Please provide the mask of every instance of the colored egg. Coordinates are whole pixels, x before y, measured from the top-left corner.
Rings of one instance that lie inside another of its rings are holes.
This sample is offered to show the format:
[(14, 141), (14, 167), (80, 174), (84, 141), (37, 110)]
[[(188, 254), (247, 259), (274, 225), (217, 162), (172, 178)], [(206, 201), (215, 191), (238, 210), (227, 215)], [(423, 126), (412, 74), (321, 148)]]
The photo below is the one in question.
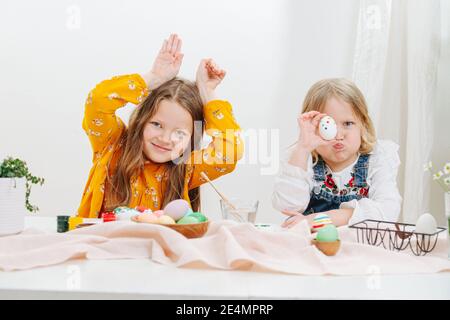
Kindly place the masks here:
[(134, 209), (142, 213), (147, 209), (146, 207), (142, 206), (138, 206)]
[(116, 208), (112, 211), (116, 214), (120, 214), (126, 212), (127, 212), (131, 209), (130, 208), (123, 206), (121, 206)]
[(189, 203), (185, 200), (181, 199), (177, 199), (177, 200), (172, 201), (167, 204), (164, 209), (165, 214), (171, 217), (175, 220), (178, 220), (182, 218), (187, 212), (190, 207)]
[(199, 221), (196, 217), (190, 216), (186, 216), (182, 218), (176, 223), (179, 224), (188, 224), (199, 223)]
[(126, 220), (125, 221), (129, 220), (133, 217), (140, 214), (138, 211), (134, 210), (133, 211), (129, 210), (131, 211), (123, 212), (121, 213), (116, 215), (116, 220), (122, 221)]
[(314, 217), (313, 222), (312, 228), (315, 230), (318, 230), (326, 226), (327, 225), (332, 224), (332, 222), (328, 215), (323, 213), (319, 213)]
[(160, 216), (157, 220), (157, 222), (160, 224), (175, 224), (175, 222), (173, 218), (169, 216), (165, 215)]
[(140, 212), (134, 209), (133, 209), (126, 207), (116, 207), (118, 208), (114, 209), (114, 212), (116, 216), (116, 220), (125, 221), (123, 220), (127, 221), (131, 219), (132, 217), (140, 214)]
[(160, 217), (164, 215), (164, 213), (165, 215), (164, 210), (157, 210), (153, 212), (154, 215), (158, 217)]
[(416, 227), (415, 232), (417, 233), (430, 234), (434, 234), (437, 230), (437, 223), (434, 217), (429, 213), (426, 213), (421, 215), (418, 219), (416, 223)]
[(148, 223), (158, 223), (158, 217), (152, 214), (147, 214), (143, 213), (139, 215), (138, 215), (137, 219), (139, 222)]
[(338, 232), (336, 227), (332, 224), (328, 224), (319, 230), (316, 237), (316, 240), (320, 242), (331, 242), (339, 240)]
[(193, 217), (197, 219), (199, 223), (200, 222), (204, 222), (208, 220), (207, 219), (202, 213), (198, 212), (191, 212), (193, 213), (189, 213), (184, 217)]

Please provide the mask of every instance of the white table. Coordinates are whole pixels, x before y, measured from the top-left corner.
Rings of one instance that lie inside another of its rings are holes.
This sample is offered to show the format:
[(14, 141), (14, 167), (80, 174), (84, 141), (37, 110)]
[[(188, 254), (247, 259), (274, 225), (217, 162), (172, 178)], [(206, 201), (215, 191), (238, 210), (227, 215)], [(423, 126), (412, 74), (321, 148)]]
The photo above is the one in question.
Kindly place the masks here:
[[(137, 260), (73, 260), (66, 263), (54, 266), (14, 272), (0, 272), (0, 299), (117, 299), (328, 299), (450, 299), (450, 273), (443, 273), (424, 275), (402, 275), (390, 276), (373, 273), (366, 276), (302, 276), (281, 274), (234, 271), (200, 270), (164, 266), (147, 259)], [(56, 233), (56, 218), (42, 217), (27, 217), (26, 227), (35, 227)]]

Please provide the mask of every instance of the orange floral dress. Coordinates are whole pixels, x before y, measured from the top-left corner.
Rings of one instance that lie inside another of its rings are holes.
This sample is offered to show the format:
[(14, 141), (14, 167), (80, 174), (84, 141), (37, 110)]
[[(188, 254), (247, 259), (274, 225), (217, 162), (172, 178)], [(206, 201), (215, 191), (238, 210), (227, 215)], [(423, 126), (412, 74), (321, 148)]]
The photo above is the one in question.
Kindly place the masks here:
[[(137, 105), (143, 101), (149, 92), (145, 82), (140, 75), (136, 74), (117, 76), (99, 83), (89, 94), (85, 104), (85, 112), (82, 126), (90, 141), (93, 153), (93, 162), (78, 211), (78, 217), (97, 218), (101, 212), (103, 206), (105, 191), (105, 183), (111, 164), (117, 163), (122, 146), (119, 141), (122, 134), (126, 127), (122, 120), (115, 115), (115, 111), (128, 103), (132, 103)], [(193, 151), (187, 165), (183, 198), (189, 202), (188, 191), (206, 182), (199, 174), (203, 171), (209, 176), (211, 180), (233, 171), (237, 162), (243, 156), (243, 143), (240, 133), (240, 127), (235, 121), (230, 103), (220, 100), (215, 100), (209, 102), (204, 108), (205, 132), (212, 137), (212, 141), (205, 149)], [(128, 206), (133, 208), (140, 205), (155, 210), (161, 209), (166, 182), (164, 173), (167, 165), (146, 161), (142, 173), (130, 182), (132, 190), (132, 197)]]

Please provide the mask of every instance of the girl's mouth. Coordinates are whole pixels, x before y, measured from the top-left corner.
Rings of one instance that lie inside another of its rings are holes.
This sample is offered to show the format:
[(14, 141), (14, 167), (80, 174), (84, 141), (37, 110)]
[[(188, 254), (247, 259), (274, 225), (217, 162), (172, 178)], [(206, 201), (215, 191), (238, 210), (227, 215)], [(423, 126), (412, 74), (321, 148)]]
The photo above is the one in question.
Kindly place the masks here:
[(156, 149), (162, 152), (166, 152), (171, 151), (171, 149), (163, 147), (154, 143), (151, 143)]
[(344, 149), (344, 145), (341, 143), (337, 143), (333, 145), (333, 147), (336, 151), (340, 151)]

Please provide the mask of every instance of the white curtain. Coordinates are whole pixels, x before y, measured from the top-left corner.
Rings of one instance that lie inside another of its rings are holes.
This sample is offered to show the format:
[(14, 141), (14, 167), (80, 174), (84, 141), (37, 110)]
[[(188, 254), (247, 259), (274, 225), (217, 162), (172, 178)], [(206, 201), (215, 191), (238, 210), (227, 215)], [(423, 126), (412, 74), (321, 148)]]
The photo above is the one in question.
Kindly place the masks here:
[(362, 0), (360, 4), (360, 8), (353, 67), (353, 79), (363, 92), (368, 102), (370, 113), (375, 125), (378, 137), (393, 140), (400, 145), (400, 156), (402, 164), (398, 180), (403, 199), (402, 219), (406, 222), (415, 222), (418, 216), (429, 210), (429, 176), (424, 173), (423, 165), (431, 159), (431, 149), (433, 141), (433, 111), (435, 106), (437, 71), (440, 49), (440, 0)]

